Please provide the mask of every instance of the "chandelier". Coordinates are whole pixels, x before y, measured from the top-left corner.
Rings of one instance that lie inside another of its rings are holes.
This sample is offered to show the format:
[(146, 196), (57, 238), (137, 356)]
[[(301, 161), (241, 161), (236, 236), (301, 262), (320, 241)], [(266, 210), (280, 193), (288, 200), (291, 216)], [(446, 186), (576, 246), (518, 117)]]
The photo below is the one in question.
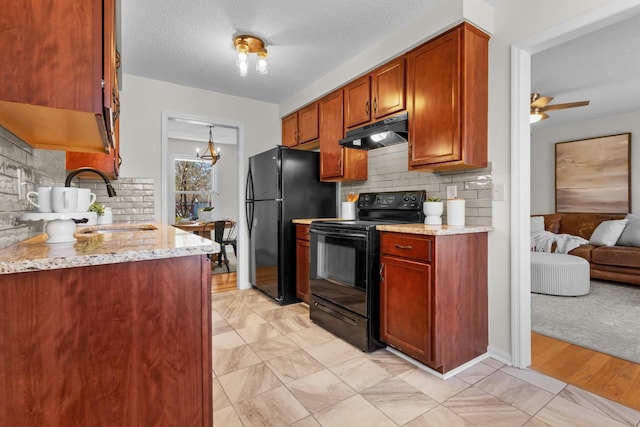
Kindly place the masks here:
[(236, 63), (238, 67), (240, 75), (243, 77), (247, 76), (249, 64), (249, 54), (254, 53), (257, 55), (258, 59), (256, 66), (256, 71), (260, 74), (268, 74), (268, 64), (267, 62), (268, 52), (265, 46), (265, 42), (259, 37), (244, 34), (234, 37), (233, 41), (237, 54), (237, 59)]
[(214, 146), (214, 142), (212, 136), (212, 131), (213, 125), (209, 125), (209, 136), (208, 147), (202, 155), (199, 154), (199, 149), (197, 149), (196, 157), (202, 161), (205, 160), (211, 160), (211, 165), (215, 165), (216, 163), (221, 157), (219, 150), (220, 149), (216, 150)]

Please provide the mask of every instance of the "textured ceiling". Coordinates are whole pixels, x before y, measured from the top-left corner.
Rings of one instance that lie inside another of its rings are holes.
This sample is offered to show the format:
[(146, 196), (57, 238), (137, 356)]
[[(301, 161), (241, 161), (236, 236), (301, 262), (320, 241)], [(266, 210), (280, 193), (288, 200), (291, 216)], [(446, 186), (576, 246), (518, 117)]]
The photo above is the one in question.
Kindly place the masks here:
[[(406, 24), (425, 15), (434, 4), (443, 0), (297, 0), (293, 1), (275, 0), (122, 0), (122, 63), (124, 72), (154, 79), (275, 103), (280, 103), (347, 60), (352, 56)], [(235, 63), (236, 58), (232, 40), (233, 34), (249, 33), (264, 37), (269, 53), (269, 74), (264, 76), (255, 72), (255, 54), (251, 59), (249, 74), (244, 78), (239, 76)]]
[[(121, 6), (122, 56), (123, 72), (149, 78), (278, 104), (301, 90), (376, 41), (384, 38), (398, 28), (425, 16), (436, 3), (448, 0), (290, 0), (125, 0)], [(532, 91), (554, 97), (553, 103), (591, 100), (589, 107), (550, 112), (551, 118), (533, 125), (532, 129), (557, 125), (640, 109), (640, 17), (636, 16), (532, 56)], [(235, 52), (232, 42), (233, 34), (250, 32), (265, 38), (269, 52), (269, 75), (257, 75), (252, 65), (246, 78), (240, 77), (235, 66)], [(487, 1), (498, 6), (502, 0)]]
[(552, 104), (588, 100), (590, 104), (584, 107), (549, 112), (550, 118), (532, 125), (532, 129), (554, 126), (633, 111), (640, 111), (640, 16), (634, 16), (627, 19), (539, 53), (532, 56), (531, 85), (532, 91), (554, 97)]

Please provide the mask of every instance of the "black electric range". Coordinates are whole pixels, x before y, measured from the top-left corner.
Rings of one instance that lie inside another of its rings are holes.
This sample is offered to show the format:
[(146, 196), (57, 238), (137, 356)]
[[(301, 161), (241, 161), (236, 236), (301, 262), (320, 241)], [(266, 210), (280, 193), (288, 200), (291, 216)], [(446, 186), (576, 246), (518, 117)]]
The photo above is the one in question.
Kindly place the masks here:
[(310, 317), (314, 322), (362, 350), (368, 352), (380, 347), (379, 336), (379, 233), (376, 227), (381, 224), (424, 223), (423, 204), (427, 196), (424, 190), (411, 191), (366, 193), (360, 194), (357, 203), (357, 220), (334, 220), (314, 221), (310, 228)]

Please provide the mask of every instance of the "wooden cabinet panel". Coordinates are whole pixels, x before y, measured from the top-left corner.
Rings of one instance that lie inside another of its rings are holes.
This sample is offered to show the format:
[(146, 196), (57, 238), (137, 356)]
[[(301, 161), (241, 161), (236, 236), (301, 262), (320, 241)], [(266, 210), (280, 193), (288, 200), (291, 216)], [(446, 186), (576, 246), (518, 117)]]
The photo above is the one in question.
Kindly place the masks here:
[[(103, 107), (111, 106), (111, 95), (103, 97), (103, 77), (110, 70), (103, 68), (104, 50), (103, 35), (108, 42), (113, 33), (113, 0), (105, 0), (105, 11), (102, 0), (93, 0), (80, 2), (66, 1), (53, 2), (44, 8), (39, 0), (16, 2), (2, 0), (1, 4), (3, 12), (0, 16), (0, 26), (3, 30), (0, 46), (5, 58), (11, 58), (10, 66), (0, 67), (0, 81), (12, 83), (0, 85), (0, 124), (33, 147), (38, 148), (103, 153), (107, 152), (110, 145)], [(105, 85), (109, 84), (107, 77)]]
[(326, 96), (319, 101), (319, 120), (320, 130), (319, 134), (320, 154), (320, 177), (322, 181), (339, 181), (366, 180), (368, 176), (368, 153), (363, 150), (356, 150), (343, 147), (338, 142), (344, 137), (343, 120), (343, 91), (339, 90)]
[(318, 112), (318, 103), (316, 102), (298, 111), (298, 142), (301, 144), (318, 139), (319, 135)]
[(381, 257), (382, 273), (380, 287), (381, 304), (380, 309), (380, 339), (389, 344), (427, 364), (431, 364), (432, 360), (432, 308), (433, 302), (431, 278), (431, 265), (384, 255)]
[(51, 426), (140, 426), (157, 425), (212, 426), (211, 324), (210, 263), (205, 255), (167, 259), (0, 275), (0, 299), (5, 304), (0, 313), (0, 363), (4, 367), (0, 379), (0, 426), (44, 425)]
[(429, 239), (419, 236), (404, 235), (396, 233), (397, 234), (389, 234), (381, 241), (380, 246), (381, 253), (426, 262), (432, 262), (432, 249), (433, 239)]
[(379, 119), (394, 113), (404, 111), (406, 107), (405, 99), (406, 81), (405, 58), (402, 57), (388, 63), (371, 74), (371, 78), (373, 114), (373, 119)]
[(282, 119), (282, 146), (292, 147), (311, 142), (317, 140), (319, 136), (318, 102), (313, 103), (287, 116)]
[(297, 113), (292, 114), (282, 119), (282, 146), (292, 147), (298, 144), (297, 136), (298, 132)]
[(310, 226), (305, 224), (296, 224), (296, 294), (297, 298), (309, 304), (310, 292), (309, 278), (310, 272), (310, 268), (309, 264), (310, 260), (310, 247), (309, 234)]
[(424, 236), (400, 233), (382, 232), (380, 241), (382, 270), (381, 279), (381, 319), (380, 330), (381, 340), (393, 346), (440, 372), (445, 373), (485, 353), (488, 345), (487, 252), (487, 233), (476, 233), (434, 236)]
[(488, 36), (469, 24), (464, 23), (411, 52), (407, 56), (410, 127), (409, 156), (409, 169), (435, 171), (487, 167), (488, 77)]
[(366, 75), (357, 79), (344, 87), (344, 125), (347, 130), (364, 124), (370, 121), (371, 117), (371, 104), (370, 100), (371, 96), (370, 80), (370, 76)]

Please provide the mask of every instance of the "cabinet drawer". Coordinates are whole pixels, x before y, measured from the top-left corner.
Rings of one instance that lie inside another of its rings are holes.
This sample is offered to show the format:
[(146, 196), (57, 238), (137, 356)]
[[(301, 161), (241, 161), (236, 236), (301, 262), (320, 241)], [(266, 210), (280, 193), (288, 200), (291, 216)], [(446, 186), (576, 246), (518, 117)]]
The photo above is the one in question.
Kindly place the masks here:
[(296, 229), (296, 239), (304, 240), (309, 241), (310, 239), (310, 225), (302, 224), (297, 224)]
[(381, 235), (380, 249), (382, 254), (386, 254), (391, 255), (428, 262), (432, 262), (432, 256), (433, 238), (429, 237), (417, 236), (405, 234), (389, 232), (383, 232)]

